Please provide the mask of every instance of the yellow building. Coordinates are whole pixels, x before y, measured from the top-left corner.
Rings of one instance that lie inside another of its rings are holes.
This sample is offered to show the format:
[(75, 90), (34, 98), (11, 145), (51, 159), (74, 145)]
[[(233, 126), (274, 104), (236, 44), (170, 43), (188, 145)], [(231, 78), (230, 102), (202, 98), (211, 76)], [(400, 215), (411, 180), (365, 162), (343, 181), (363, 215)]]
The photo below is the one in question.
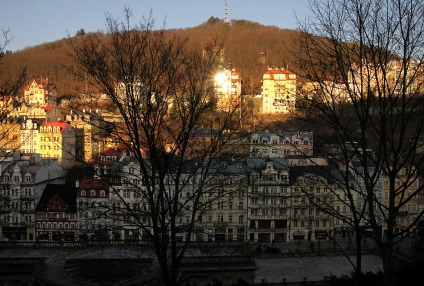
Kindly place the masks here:
[(69, 123), (63, 122), (46, 122), (41, 126), (38, 134), (39, 138), (39, 146), (38, 150), (40, 154), (41, 158), (51, 158), (58, 159), (58, 161), (64, 169), (72, 167), (75, 163), (75, 143), (76, 139), (74, 130)]
[(16, 118), (4, 118), (0, 123), (0, 149), (2, 149), (10, 151), (15, 151), (19, 149), (20, 147), (20, 127), (19, 120)]
[(50, 83), (48, 78), (41, 78), (39, 79), (33, 79), (28, 86), (24, 89), (24, 98), (25, 102), (31, 105), (37, 106), (56, 105), (57, 92), (55, 84)]
[(262, 97), (263, 101), (262, 106), (263, 106), (262, 113), (287, 113), (295, 111), (296, 97), (296, 74), (286, 69), (276, 69), (268, 69), (268, 71), (264, 73), (263, 77), (262, 86)]

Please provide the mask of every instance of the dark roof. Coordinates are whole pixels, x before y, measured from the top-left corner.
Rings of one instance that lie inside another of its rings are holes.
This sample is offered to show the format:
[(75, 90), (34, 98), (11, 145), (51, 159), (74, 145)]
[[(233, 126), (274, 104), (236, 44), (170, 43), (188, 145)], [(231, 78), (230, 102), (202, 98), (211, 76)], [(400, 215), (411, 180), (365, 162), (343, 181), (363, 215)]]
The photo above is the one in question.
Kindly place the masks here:
[(57, 210), (49, 210), (48, 208), (50, 200), (57, 199), (64, 203), (64, 211), (69, 212), (76, 212), (76, 193), (77, 189), (73, 187), (70, 187), (64, 184), (48, 184), (44, 190), (43, 194), (36, 208), (36, 212), (44, 212), (51, 211), (62, 212)]
[(320, 176), (327, 179), (328, 183), (334, 183), (334, 178), (332, 175), (331, 171), (331, 167), (327, 166), (291, 166), (290, 169), (290, 183), (295, 183), (297, 178), (300, 176), (303, 176), (308, 174), (312, 174), (318, 176)]

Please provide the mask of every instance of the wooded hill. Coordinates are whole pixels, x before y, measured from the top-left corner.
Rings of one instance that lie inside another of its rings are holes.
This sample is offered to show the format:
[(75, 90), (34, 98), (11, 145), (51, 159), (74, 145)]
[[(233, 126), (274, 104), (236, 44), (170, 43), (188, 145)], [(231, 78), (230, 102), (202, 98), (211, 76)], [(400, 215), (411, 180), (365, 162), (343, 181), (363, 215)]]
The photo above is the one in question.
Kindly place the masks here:
[[(291, 57), (296, 30), (283, 29), (273, 26), (266, 26), (246, 20), (232, 20), (230, 24), (225, 24), (212, 16), (208, 21), (196, 27), (183, 29), (171, 29), (165, 32), (174, 33), (182, 38), (187, 38), (191, 47), (200, 48), (204, 47), (206, 42), (216, 40), (223, 43), (225, 48), (224, 67), (235, 69), (241, 73), (243, 81), (243, 94), (260, 94), (262, 76), (268, 67), (290, 68)], [(68, 54), (70, 52), (69, 39), (63, 39), (43, 44), (12, 53), (6, 53), (1, 68), (3, 72), (0, 76), (5, 76), (16, 71), (22, 66), (28, 66), (28, 82), (31, 78), (46, 77), (57, 86), (59, 96), (77, 94), (81, 92), (91, 92), (90, 87), (80, 82), (66, 70), (72, 63)], [(108, 37), (101, 32), (96, 32), (102, 37)]]

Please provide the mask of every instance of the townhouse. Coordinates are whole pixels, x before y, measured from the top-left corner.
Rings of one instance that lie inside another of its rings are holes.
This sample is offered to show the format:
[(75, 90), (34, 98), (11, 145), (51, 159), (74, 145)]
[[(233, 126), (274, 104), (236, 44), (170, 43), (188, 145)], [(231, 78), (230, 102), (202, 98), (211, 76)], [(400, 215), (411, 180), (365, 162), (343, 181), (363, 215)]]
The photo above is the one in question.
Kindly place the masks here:
[(38, 133), (39, 139), (39, 148), (38, 150), (42, 158), (51, 159), (57, 159), (59, 163), (65, 169), (70, 168), (75, 165), (76, 143), (76, 137), (75, 132), (69, 123), (63, 122), (45, 122), (40, 128)]
[(35, 224), (35, 210), (41, 198), (45, 188), (50, 183), (62, 182), (63, 170), (59, 165), (57, 160), (50, 160), (40, 159), (39, 155), (35, 154), (31, 155), (25, 155), (17, 152), (3, 155), (1, 159), (0, 170), (0, 185), (1, 189), (0, 202), (0, 239), (5, 240), (35, 240), (37, 236)]
[(254, 158), (249, 158), (247, 161), (249, 181), (248, 190), (248, 201), (249, 241), (266, 242), (285, 242), (290, 240), (290, 204), (289, 168), (287, 160), (278, 158), (274, 159)]
[(275, 158), (292, 158), (296, 157), (301, 158), (309, 158), (313, 156), (313, 132), (282, 132), (260, 131), (255, 131), (250, 134), (250, 157)]
[(77, 217), (78, 222), (77, 231), (77, 238), (83, 240), (104, 240), (109, 238), (109, 232), (110, 224), (109, 220), (110, 214), (109, 184), (107, 180), (98, 178), (88, 179), (90, 178), (85, 178), (80, 181), (75, 182), (77, 190), (76, 195)]
[(270, 68), (263, 74), (262, 87), (262, 112), (268, 114), (275, 114), (277, 113), (288, 114), (295, 111), (296, 103), (296, 74), (288, 69)]
[(56, 241), (75, 241), (77, 238), (77, 218), (76, 195), (76, 187), (69, 187), (64, 184), (48, 184), (45, 188), (35, 211), (36, 213), (36, 225), (37, 239), (41, 241), (43, 240)]

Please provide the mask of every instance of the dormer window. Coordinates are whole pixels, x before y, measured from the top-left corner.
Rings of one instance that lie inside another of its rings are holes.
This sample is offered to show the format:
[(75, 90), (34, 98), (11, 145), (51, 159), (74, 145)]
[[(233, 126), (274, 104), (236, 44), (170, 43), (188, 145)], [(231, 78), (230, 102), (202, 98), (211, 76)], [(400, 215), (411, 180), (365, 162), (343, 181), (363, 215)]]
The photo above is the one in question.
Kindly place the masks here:
[(81, 191), (81, 196), (86, 196), (86, 191), (84, 190)]
[(95, 190), (91, 190), (91, 196), (94, 197), (96, 196), (96, 191)]
[(31, 174), (26, 174), (25, 177), (25, 182), (31, 182), (32, 178)]
[(100, 196), (103, 197), (107, 196), (106, 195), (106, 192), (103, 190), (100, 191)]

